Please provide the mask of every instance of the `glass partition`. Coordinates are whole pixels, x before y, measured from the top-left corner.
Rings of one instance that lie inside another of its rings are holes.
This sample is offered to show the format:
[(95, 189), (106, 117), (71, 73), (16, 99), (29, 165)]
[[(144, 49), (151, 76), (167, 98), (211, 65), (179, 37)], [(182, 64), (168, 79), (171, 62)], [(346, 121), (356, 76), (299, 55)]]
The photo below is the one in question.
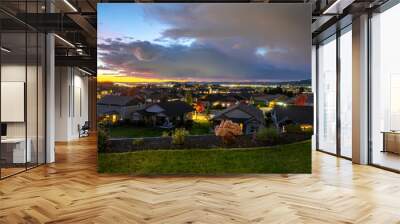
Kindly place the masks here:
[(340, 97), (340, 151), (341, 155), (348, 158), (352, 158), (352, 37), (351, 26), (350, 26), (343, 31), (340, 37)]
[(400, 51), (400, 34), (397, 27), (400, 20), (400, 5), (397, 5), (384, 12), (373, 16), (371, 20), (372, 57), (371, 90), (370, 114), (371, 124), (371, 139), (372, 143), (371, 148), (372, 153), (371, 158), (373, 164), (397, 170), (400, 170), (400, 102), (399, 98), (400, 94), (400, 65), (398, 55)]
[(319, 45), (318, 50), (318, 103), (317, 101), (318, 109), (318, 145), (318, 149), (324, 151), (331, 153), (336, 153), (336, 134), (337, 130), (336, 123), (336, 97), (337, 93), (336, 88), (336, 81), (337, 77), (336, 68), (336, 36), (333, 36)]
[[(0, 178), (4, 178), (11, 175), (21, 172), (45, 162), (45, 71), (44, 67), (45, 63), (45, 35), (24, 23), (10, 16), (0, 12), (0, 45), (1, 49), (0, 66), (0, 88), (1, 92), (0, 103), (1, 138), (0, 151)], [(0, 7), (16, 10), (15, 12), (22, 13), (27, 12), (34, 13), (43, 11), (43, 1), (25, 2), (19, 1), (18, 3), (9, 1), (0, 3)]]
[(31, 155), (31, 151), (26, 150), (26, 112), (25, 114), (26, 80), (27, 71), (26, 62), (27, 55), (26, 46), (26, 33), (21, 32), (19, 33), (1, 33), (1, 40), (2, 53), (1, 62), (1, 121), (2, 128), (1, 147), (1, 158), (2, 168), (1, 173), (3, 178), (4, 177), (26, 170), (26, 162), (30, 162)]
[(45, 123), (46, 125), (45, 116), (45, 103), (46, 95), (45, 97), (46, 92), (45, 90), (46, 86), (45, 81), (46, 81), (45, 76), (46, 55), (45, 48), (46, 43), (45, 34), (41, 33), (38, 33), (38, 56), (37, 73), (38, 71), (37, 78), (37, 162), (39, 165), (45, 163), (46, 154), (45, 147), (46, 147), (45, 142)]

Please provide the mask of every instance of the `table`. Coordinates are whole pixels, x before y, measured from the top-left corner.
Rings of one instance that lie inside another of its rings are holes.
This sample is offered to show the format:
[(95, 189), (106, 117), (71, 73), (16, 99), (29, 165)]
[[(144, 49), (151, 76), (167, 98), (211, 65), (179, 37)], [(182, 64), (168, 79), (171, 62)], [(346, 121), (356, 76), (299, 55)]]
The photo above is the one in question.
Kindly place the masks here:
[[(8, 157), (9, 158), (5, 158), (7, 162), (13, 163), (16, 164), (22, 163), (31, 162), (31, 146), (32, 144), (31, 139), (19, 138), (4, 138), (6, 139), (1, 139), (2, 151), (2, 157), (4, 158), (4, 156)], [(26, 139), (28, 143), (26, 149), (25, 151), (25, 141)], [(6, 155), (3, 156), (3, 154), (7, 154)], [(9, 148), (12, 147), (11, 149)]]
[(383, 136), (383, 148), (382, 152), (390, 152), (398, 154), (400, 154), (400, 131), (384, 131), (382, 132)]

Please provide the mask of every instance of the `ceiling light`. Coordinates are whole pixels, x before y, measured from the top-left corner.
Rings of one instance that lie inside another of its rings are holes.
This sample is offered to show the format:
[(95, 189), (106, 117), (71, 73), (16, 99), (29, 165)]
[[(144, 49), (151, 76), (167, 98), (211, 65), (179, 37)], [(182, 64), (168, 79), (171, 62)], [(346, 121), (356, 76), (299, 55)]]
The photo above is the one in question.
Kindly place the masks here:
[(79, 70), (84, 73), (90, 76), (93, 75), (91, 73), (82, 69), (78, 67), (78, 71)]
[(0, 48), (2, 52), (3, 51), (7, 53), (10, 53), (12, 51), (6, 48), (2, 47)]
[(68, 5), (74, 12), (78, 12), (78, 11), (68, 0), (64, 0), (64, 3)]
[(354, 2), (356, 0), (337, 0), (331, 4), (327, 9), (326, 8), (322, 14), (339, 14), (343, 13), (343, 10)]
[(341, 0), (337, 0), (326, 9), (324, 11), (322, 14), (328, 14), (333, 8), (337, 6), (337, 5), (340, 1)]
[(66, 44), (72, 47), (73, 48), (75, 48), (75, 45), (74, 45), (70, 42), (60, 36), (56, 34), (53, 35), (58, 38), (58, 39), (62, 41)]

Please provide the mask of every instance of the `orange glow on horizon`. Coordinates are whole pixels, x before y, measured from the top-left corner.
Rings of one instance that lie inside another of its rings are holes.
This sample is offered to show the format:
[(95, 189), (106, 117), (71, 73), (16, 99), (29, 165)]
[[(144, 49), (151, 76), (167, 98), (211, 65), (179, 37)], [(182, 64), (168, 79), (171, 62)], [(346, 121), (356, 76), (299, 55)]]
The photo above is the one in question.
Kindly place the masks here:
[(150, 78), (146, 78), (129, 76), (125, 76), (115, 75), (117, 76), (109, 75), (98, 75), (97, 77), (97, 81), (100, 82), (104, 82), (123, 83), (153, 83), (172, 82), (185, 82), (188, 80), (180, 80), (166, 79)]

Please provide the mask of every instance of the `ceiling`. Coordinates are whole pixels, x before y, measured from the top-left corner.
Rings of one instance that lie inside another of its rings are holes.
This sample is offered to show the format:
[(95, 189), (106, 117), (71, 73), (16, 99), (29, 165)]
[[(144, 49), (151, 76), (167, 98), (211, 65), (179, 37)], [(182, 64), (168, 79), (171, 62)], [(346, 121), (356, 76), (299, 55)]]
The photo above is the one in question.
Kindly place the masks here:
[[(147, 2), (189, 2), (186, 0), (144, 0), (140, 1), (128, 0), (46, 0), (37, 0), (32, 1), (20, 0), (1, 0), (0, 5), (0, 19), (2, 32), (7, 33), (17, 33), (23, 31), (27, 28), (32, 31), (47, 32), (53, 32), (57, 34), (56, 43), (56, 65), (74, 65), (86, 69), (94, 74), (96, 70), (96, 64), (97, 56), (96, 52), (97, 40), (97, 18), (96, 3)], [(281, 3), (308, 3), (312, 4), (313, 15), (312, 22), (313, 39), (316, 39), (333, 26), (339, 20), (349, 15), (354, 15), (365, 10), (379, 5), (387, 0), (249, 0), (202, 0), (197, 2), (258, 2)]]

